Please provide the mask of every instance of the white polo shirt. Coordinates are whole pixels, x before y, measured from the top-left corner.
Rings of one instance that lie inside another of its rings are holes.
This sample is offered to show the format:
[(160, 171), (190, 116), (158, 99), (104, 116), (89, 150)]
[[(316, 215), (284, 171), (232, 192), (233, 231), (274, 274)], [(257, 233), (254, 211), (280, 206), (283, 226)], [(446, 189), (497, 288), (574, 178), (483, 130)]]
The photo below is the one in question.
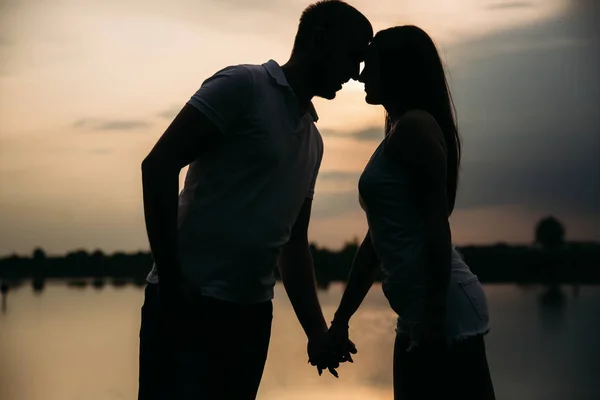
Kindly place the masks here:
[[(323, 153), (323, 144), (321, 136), (315, 125), (318, 118), (311, 103), (308, 112), (301, 115), (298, 108), (298, 101), (281, 68), (274, 60), (261, 65), (239, 65), (225, 68), (206, 80), (188, 102), (207, 116), (224, 134), (223, 144), (217, 149), (195, 161), (190, 165), (179, 200), (178, 252), (184, 278), (193, 284), (204, 295), (238, 303), (252, 303), (273, 299), (274, 273), (282, 246), (288, 241), (292, 227), (306, 198), (312, 198), (315, 184)], [(148, 276), (148, 281), (156, 283), (158, 279), (155, 266)]]

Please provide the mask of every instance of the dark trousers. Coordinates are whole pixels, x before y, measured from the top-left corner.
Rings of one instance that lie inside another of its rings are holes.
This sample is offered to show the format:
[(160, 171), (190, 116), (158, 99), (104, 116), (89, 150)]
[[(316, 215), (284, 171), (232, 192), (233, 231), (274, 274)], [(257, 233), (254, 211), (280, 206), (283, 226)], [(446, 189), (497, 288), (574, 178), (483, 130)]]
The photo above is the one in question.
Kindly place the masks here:
[(200, 399), (219, 400), (254, 400), (257, 394), (268, 352), (273, 311), (272, 302), (245, 305), (226, 302), (204, 296), (200, 297), (194, 306), (168, 313), (163, 310), (158, 299), (158, 284), (147, 284), (141, 318), (139, 362), (139, 383), (138, 400), (196, 400)]
[(411, 400), (450, 399), (455, 398), (463, 400), (494, 400), (495, 396), (486, 355), (485, 345), (483, 336), (478, 336), (457, 342), (447, 351), (432, 351), (416, 350), (412, 352), (405, 352), (411, 340), (406, 336), (397, 335), (394, 352), (394, 400)]

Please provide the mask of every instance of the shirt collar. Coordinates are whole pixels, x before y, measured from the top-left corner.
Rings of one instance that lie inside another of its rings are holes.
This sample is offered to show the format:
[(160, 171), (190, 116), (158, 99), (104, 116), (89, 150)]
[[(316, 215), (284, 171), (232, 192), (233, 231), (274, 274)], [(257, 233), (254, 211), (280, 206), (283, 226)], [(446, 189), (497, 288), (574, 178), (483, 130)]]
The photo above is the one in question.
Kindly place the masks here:
[[(291, 91), (291, 87), (288, 82), (283, 71), (277, 62), (273, 60), (269, 60), (269, 61), (263, 64), (263, 66), (267, 71), (270, 75), (280, 86), (289, 88)], [(311, 100), (308, 107), (308, 111), (312, 118), (314, 122), (317, 122), (319, 118), (315, 108)]]

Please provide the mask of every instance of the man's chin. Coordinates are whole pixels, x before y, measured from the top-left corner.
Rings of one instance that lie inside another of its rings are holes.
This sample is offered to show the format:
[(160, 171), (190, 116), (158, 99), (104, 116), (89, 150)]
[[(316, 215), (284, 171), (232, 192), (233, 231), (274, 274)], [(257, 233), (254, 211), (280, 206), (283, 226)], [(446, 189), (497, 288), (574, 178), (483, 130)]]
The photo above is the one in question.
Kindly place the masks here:
[(317, 93), (316, 96), (319, 97), (323, 98), (327, 100), (332, 100), (336, 98), (337, 92), (335, 91), (322, 91), (324, 92)]

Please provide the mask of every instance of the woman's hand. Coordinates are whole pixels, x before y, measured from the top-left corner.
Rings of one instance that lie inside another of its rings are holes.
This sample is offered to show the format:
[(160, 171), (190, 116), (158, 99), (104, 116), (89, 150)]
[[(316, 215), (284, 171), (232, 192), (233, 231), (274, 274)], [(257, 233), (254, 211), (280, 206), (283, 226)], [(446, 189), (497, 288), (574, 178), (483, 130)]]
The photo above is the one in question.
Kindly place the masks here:
[(340, 362), (353, 362), (352, 355), (357, 353), (357, 349), (353, 342), (349, 338), (349, 326), (344, 323), (340, 323), (333, 320), (327, 334), (329, 338), (328, 349), (332, 356)]
[(309, 358), (308, 362), (317, 368), (319, 375), (321, 375), (323, 370), (328, 369), (331, 374), (337, 378), (339, 376), (336, 370), (339, 366), (339, 362), (334, 360), (334, 358), (329, 350), (329, 335), (327, 330), (323, 332), (309, 337), (307, 348), (307, 351)]

